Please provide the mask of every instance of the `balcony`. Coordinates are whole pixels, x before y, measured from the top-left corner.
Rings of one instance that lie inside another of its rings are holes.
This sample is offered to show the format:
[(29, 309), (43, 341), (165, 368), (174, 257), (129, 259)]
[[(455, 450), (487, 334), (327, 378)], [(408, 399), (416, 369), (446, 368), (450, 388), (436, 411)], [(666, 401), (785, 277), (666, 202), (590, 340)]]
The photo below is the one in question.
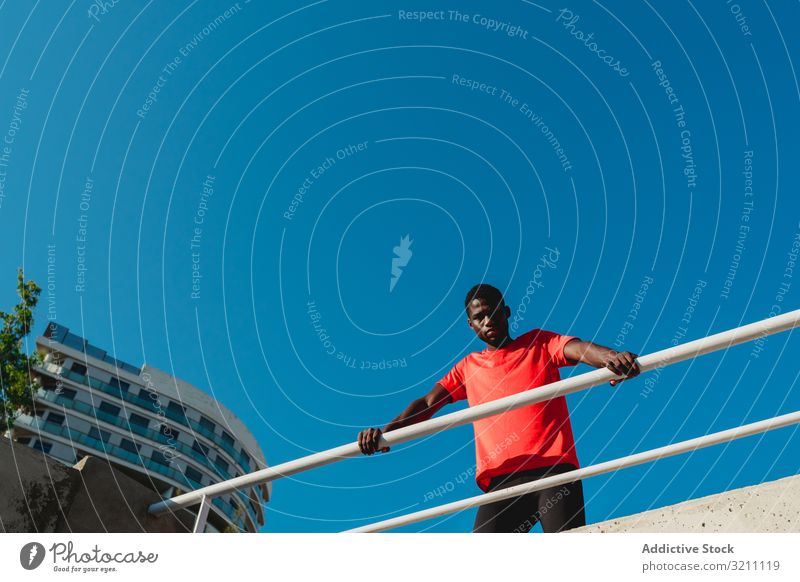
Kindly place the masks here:
[(241, 452), (237, 450), (213, 431), (193, 419), (187, 417), (183, 414), (160, 406), (157, 399), (132, 394), (117, 387), (94, 378), (51, 364), (46, 364), (42, 369), (50, 374), (67, 379), (105, 393), (145, 409), (149, 412), (156, 414), (162, 413), (167, 417), (199, 433), (227, 452), (234, 463), (238, 463), (245, 473), (249, 473), (251, 469), (249, 464), (241, 458)]
[(176, 439), (172, 439), (161, 433), (128, 421), (127, 419), (104, 412), (84, 402), (63, 397), (51, 391), (45, 390), (39, 390), (36, 394), (37, 398), (74, 410), (90, 417), (95, 417), (99, 420), (123, 429), (128, 432), (133, 433), (159, 443), (174, 447), (180, 451), (190, 456), (208, 468), (216, 472), (217, 468), (209, 459)]

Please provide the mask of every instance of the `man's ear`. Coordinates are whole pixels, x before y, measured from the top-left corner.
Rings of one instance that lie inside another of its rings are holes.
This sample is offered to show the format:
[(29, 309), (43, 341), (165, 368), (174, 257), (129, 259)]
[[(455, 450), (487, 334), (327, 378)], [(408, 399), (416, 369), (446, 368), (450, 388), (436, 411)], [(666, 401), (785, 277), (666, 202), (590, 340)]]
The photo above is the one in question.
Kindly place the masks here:
[(510, 307), (506, 305), (505, 307), (505, 311), (506, 319), (510, 319), (511, 313)]

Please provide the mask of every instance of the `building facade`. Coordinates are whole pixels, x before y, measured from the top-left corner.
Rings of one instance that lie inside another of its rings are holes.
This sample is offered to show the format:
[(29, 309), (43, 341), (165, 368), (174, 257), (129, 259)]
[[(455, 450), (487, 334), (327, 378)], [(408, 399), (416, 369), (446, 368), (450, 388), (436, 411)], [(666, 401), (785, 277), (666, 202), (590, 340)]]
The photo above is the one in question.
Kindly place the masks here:
[[(139, 368), (118, 360), (57, 323), (49, 322), (44, 335), (36, 339), (37, 350), (44, 356), (44, 363), (35, 371), (42, 385), (35, 396), (35, 415), (19, 415), (15, 421), (14, 436), (16, 443), (40, 450), (70, 466), (87, 454), (108, 459), (117, 468), (167, 497), (236, 477), (266, 467), (266, 460), (257, 441), (237, 417), (210, 395), (175, 377), (149, 365)], [(264, 508), (272, 493), (269, 483), (213, 498), (206, 531), (232, 531), (255, 532), (264, 524)]]

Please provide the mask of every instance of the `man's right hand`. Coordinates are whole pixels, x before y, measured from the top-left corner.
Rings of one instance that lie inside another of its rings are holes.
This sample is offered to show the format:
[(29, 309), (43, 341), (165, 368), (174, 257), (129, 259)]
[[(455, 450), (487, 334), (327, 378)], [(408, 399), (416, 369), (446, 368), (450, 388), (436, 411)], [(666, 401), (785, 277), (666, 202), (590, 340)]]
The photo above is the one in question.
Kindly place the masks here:
[(378, 451), (385, 453), (389, 451), (391, 447), (385, 447), (378, 449), (379, 440), (382, 435), (382, 432), (380, 428), (369, 428), (361, 431), (358, 435), (358, 443), (362, 453), (366, 455), (371, 455)]
[(393, 431), (409, 425), (430, 419), (440, 408), (452, 401), (452, 397), (446, 388), (437, 382), (425, 397), (414, 399), (398, 417), (386, 424), (383, 428), (370, 428), (362, 430), (358, 436), (358, 442), (361, 452), (366, 455), (371, 455), (377, 452), (388, 452), (391, 448), (387, 446), (378, 449), (380, 438), (383, 433)]

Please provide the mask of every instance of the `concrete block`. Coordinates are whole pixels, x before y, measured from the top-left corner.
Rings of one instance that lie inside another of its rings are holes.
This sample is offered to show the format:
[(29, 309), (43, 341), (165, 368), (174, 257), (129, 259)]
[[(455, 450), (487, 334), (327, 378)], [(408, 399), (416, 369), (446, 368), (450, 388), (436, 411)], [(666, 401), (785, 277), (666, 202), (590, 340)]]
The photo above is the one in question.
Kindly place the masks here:
[(11, 442), (6, 438), (0, 438), (0, 531), (22, 533), (70, 532), (75, 533), (129, 532), (168, 533), (192, 531), (194, 516), (187, 510), (161, 516), (156, 518), (147, 513), (148, 505), (162, 499), (158, 493), (112, 465), (107, 460), (87, 455), (73, 467), (69, 467), (37, 450)]
[(77, 475), (75, 471), (40, 451), (14, 443), (6, 438), (0, 438), (0, 529), (6, 533), (19, 532), (42, 533), (56, 531), (57, 524), (68, 510), (78, 490)]
[(775, 533), (800, 532), (800, 476), (793, 476), (774, 481), (695, 499), (629, 516), (572, 529), (564, 533), (686, 533), (720, 532), (729, 533)]
[(113, 533), (136, 532), (161, 533), (192, 532), (194, 517), (186, 510), (181, 510), (182, 518), (176, 513), (155, 517), (147, 513), (148, 506), (162, 499), (156, 491), (145, 486), (126, 474), (116, 469), (107, 460), (92, 456), (86, 456), (75, 465), (74, 469), (78, 476), (78, 486), (65, 520), (59, 521), (55, 532), (106, 532)]

